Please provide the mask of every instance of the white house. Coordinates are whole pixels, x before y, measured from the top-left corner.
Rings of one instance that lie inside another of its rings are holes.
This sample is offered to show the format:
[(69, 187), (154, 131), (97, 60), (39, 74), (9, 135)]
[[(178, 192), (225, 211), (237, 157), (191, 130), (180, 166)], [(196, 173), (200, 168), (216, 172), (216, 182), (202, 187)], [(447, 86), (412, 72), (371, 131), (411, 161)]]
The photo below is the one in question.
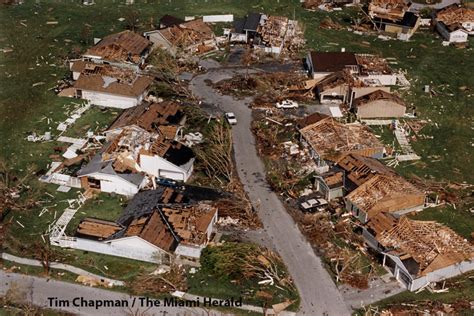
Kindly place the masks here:
[(73, 85), (74, 93), (75, 97), (87, 100), (95, 105), (123, 109), (134, 107), (141, 103), (146, 96), (149, 88), (153, 81), (151, 77), (138, 75), (132, 70), (119, 69), (108, 65), (103, 65), (79, 61), (75, 61), (70, 67), (75, 81)]
[(93, 157), (93, 159), (88, 164), (78, 171), (77, 176), (80, 179), (82, 188), (89, 189), (89, 188), (108, 193), (114, 193), (130, 197), (134, 195), (145, 186), (148, 180), (145, 174), (141, 172), (139, 173), (123, 173), (117, 172), (114, 168), (114, 160), (103, 160), (103, 155), (100, 153)]
[(469, 32), (462, 28), (453, 28), (446, 26), (443, 22), (439, 22), (437, 23), (436, 24), (436, 29), (443, 38), (450, 43), (464, 43), (468, 41)]
[(432, 221), (422, 221), (412, 220), (405, 217), (398, 219), (386, 213), (380, 213), (369, 221), (363, 231), (363, 235), (368, 245), (383, 255), (383, 264), (392, 272), (396, 279), (400, 282), (410, 291), (415, 291), (433, 282), (437, 282), (474, 270), (474, 246), (446, 226)]
[(70, 238), (68, 246), (72, 248), (155, 263), (168, 264), (176, 258), (182, 259), (192, 263), (197, 263), (202, 251), (211, 239), (217, 219), (218, 213), (216, 208), (206, 204), (199, 204), (190, 206), (154, 207), (147, 209), (141, 208), (143, 204), (137, 203), (138, 209), (126, 210), (122, 218), (115, 222), (91, 218), (84, 218), (79, 224), (74, 238)]
[(187, 182), (193, 171), (194, 153), (190, 148), (174, 140), (170, 140), (158, 133), (151, 133), (136, 125), (132, 125), (121, 128), (117, 128), (106, 133), (107, 143), (93, 159), (77, 173), (83, 188), (96, 189), (105, 192), (112, 192), (128, 196), (134, 196), (147, 182), (148, 177), (158, 177)]

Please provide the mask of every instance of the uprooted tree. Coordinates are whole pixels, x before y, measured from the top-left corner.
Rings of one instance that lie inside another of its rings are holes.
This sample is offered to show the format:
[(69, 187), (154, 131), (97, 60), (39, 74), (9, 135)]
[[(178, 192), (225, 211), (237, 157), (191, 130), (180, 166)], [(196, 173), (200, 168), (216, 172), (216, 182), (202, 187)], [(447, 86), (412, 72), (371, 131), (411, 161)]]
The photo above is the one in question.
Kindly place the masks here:
[(221, 245), (215, 246), (209, 246), (204, 249), (200, 260), (202, 271), (218, 278), (236, 280), (237, 283), (246, 280), (258, 279), (261, 284), (266, 284), (273, 285), (281, 289), (285, 288), (290, 290), (294, 289), (292, 283), (285, 269), (281, 258), (275, 253), (269, 250), (253, 244), (228, 242)]
[(231, 182), (234, 176), (232, 154), (232, 137), (231, 130), (222, 122), (218, 122), (211, 125), (207, 140), (200, 148), (196, 148), (195, 153), (197, 157), (202, 163), (206, 173), (209, 178), (214, 178), (222, 183), (222, 178), (227, 182)]

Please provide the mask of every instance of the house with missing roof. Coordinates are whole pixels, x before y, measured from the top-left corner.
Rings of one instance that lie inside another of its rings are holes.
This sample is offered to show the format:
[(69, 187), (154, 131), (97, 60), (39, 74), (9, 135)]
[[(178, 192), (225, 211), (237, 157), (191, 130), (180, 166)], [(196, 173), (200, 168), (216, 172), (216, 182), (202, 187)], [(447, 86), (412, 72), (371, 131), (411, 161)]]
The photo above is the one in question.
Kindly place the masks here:
[(285, 16), (269, 15), (251, 12), (245, 17), (234, 20), (233, 28), (229, 33), (229, 39), (230, 43), (249, 43), (254, 49), (258, 49), (266, 53), (280, 54), (286, 46), (291, 45), (290, 42), (295, 45), (299, 45), (304, 42), (292, 41), (298, 38), (302, 32), (297, 20), (292, 20)]
[(152, 43), (154, 48), (159, 48), (165, 50), (173, 56), (184, 55), (201, 55), (217, 49), (217, 44), (215, 35), (211, 28), (208, 24), (204, 23), (202, 19), (197, 19), (177, 24), (173, 24), (165, 28), (149, 31), (144, 33), (144, 36)]
[(84, 60), (99, 63), (108, 64), (121, 67), (130, 68), (136, 70), (145, 65), (145, 61), (150, 51), (152, 43), (142, 36), (129, 30), (109, 35), (101, 39), (92, 47), (87, 50), (82, 56)]
[(352, 107), (358, 119), (385, 118), (404, 117), (406, 110), (406, 106), (404, 102), (401, 98), (394, 94), (379, 89), (375, 91), (357, 98), (353, 100)]
[(443, 38), (450, 43), (463, 43), (468, 42), (468, 35), (474, 35), (474, 9), (453, 4), (442, 9), (433, 14), (433, 23), (436, 29)]
[(161, 187), (155, 190), (144, 191), (131, 200), (117, 221), (108, 221), (89, 217), (82, 219), (77, 228), (75, 237), (71, 238), (68, 247), (104, 254), (160, 264), (169, 264), (175, 261), (195, 265), (199, 265), (199, 258), (203, 249), (207, 246), (213, 235), (218, 216), (218, 209), (206, 203), (193, 203), (182, 193), (169, 188)]
[(369, 246), (379, 252), (383, 257), (383, 265), (389, 269), (396, 279), (410, 291), (415, 291), (433, 282), (438, 282), (474, 270), (474, 246), (449, 228), (439, 223), (432, 221), (423, 221), (413, 220), (406, 217), (396, 218), (390, 213), (382, 212), (371, 218), (364, 228), (363, 235), (366, 242)]
[(393, 216), (398, 217), (408, 213), (420, 211), (424, 208), (425, 202), (425, 193), (420, 190), (399, 175), (392, 169), (379, 162), (378, 160), (353, 153), (341, 157), (336, 163), (337, 169), (343, 171), (345, 180), (344, 183), (346, 194), (344, 198), (347, 210), (355, 217), (363, 223), (369, 222), (372, 218), (383, 212), (392, 214)]
[(174, 140), (169, 140), (157, 133), (151, 133), (138, 126), (132, 125), (122, 128), (107, 132), (107, 143), (91, 160), (91, 161), (78, 171), (77, 175), (81, 182), (81, 186), (86, 189), (91, 189), (104, 192), (115, 193), (131, 197), (147, 184), (150, 177), (153, 183), (153, 178), (164, 178), (186, 182), (192, 174), (195, 157), (193, 151), (188, 147)]
[(314, 123), (299, 129), (303, 146), (308, 147), (311, 156), (317, 166), (317, 172), (322, 173), (329, 171), (329, 165), (326, 161), (336, 161), (340, 156), (350, 153), (356, 153), (365, 156), (379, 159), (383, 157), (385, 152), (384, 146), (367, 127), (358, 123), (343, 124), (330, 117), (323, 117)]
[(368, 10), (368, 15), (370, 16), (376, 30), (396, 34), (398, 39), (407, 41), (412, 37), (420, 25), (421, 21), (420, 17), (409, 10), (412, 3), (404, 0), (373, 0), (369, 3)]
[(314, 86), (313, 91), (315, 96), (322, 104), (327, 103), (348, 104), (350, 107), (354, 100), (379, 90), (389, 93), (391, 88), (388, 86), (377, 86), (379, 85), (372, 86), (365, 83), (362, 80), (358, 79), (351, 74), (349, 70), (345, 69), (345, 70), (335, 72), (328, 75), (323, 78), (315, 79), (319, 81)]
[(156, 133), (168, 140), (176, 140), (186, 121), (186, 116), (180, 105), (176, 102), (172, 101), (164, 101), (162, 102), (149, 104), (145, 102), (135, 107), (124, 110), (107, 129), (106, 134), (111, 133), (117, 133), (122, 131), (124, 127), (135, 125), (151, 133)]
[(96, 63), (79, 60), (70, 63), (70, 68), (72, 72), (74, 82), (72, 87), (65, 89), (58, 94), (61, 96), (69, 96), (87, 100), (92, 104), (100, 106), (124, 109), (130, 108), (138, 105), (144, 100), (153, 81), (150, 77), (137, 74), (134, 70), (116, 67), (106, 64), (96, 64)]
[(352, 77), (356, 81), (361, 82), (364, 86), (373, 87), (391, 86), (397, 84), (397, 77), (385, 59), (376, 55), (368, 54), (358, 54), (350, 52), (323, 52), (309, 51), (305, 60), (305, 66), (310, 76), (314, 79), (322, 79), (332, 74), (339, 73), (345, 73)]

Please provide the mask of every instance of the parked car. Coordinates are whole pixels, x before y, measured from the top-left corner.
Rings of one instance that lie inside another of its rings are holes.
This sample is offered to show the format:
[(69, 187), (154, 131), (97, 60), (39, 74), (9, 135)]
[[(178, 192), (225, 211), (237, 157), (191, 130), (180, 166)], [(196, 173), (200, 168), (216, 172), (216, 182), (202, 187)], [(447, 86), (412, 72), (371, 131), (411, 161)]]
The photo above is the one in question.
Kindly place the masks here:
[(311, 212), (318, 211), (322, 210), (324, 206), (328, 205), (328, 203), (325, 199), (319, 198), (321, 199), (310, 199), (300, 204), (300, 207), (303, 212)]
[(235, 113), (230, 112), (226, 112), (228, 113), (225, 113), (225, 117), (229, 124), (231, 125), (235, 125), (237, 124), (237, 120), (234, 114)]
[(288, 100), (288, 99), (276, 103), (276, 107), (278, 108), (289, 109), (294, 108), (298, 108), (298, 103), (296, 101)]

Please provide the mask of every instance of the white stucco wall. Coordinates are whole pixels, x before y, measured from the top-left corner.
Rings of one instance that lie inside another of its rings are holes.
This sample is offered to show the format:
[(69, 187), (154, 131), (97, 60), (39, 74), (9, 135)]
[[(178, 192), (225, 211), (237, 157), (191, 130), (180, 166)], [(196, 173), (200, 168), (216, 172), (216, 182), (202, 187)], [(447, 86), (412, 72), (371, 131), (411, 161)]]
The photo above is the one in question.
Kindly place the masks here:
[(130, 197), (136, 194), (143, 185), (145, 181), (139, 186), (129, 182), (124, 179), (119, 177), (120, 176), (106, 174), (102, 173), (95, 173), (86, 176), (95, 179), (100, 180), (101, 192), (114, 193)]
[(434, 271), (430, 273), (425, 276), (418, 278), (412, 281), (411, 287), (408, 289), (411, 291), (415, 291), (422, 287), (428, 283), (441, 281), (445, 279), (454, 277), (470, 271), (474, 269), (474, 260), (472, 261), (465, 261)]
[(192, 258), (200, 258), (201, 253), (205, 246), (198, 246), (180, 243), (176, 249), (175, 252), (176, 255), (181, 256)]
[(187, 174), (187, 172), (178, 166), (175, 165), (163, 158), (158, 156), (140, 155), (140, 166), (144, 172), (157, 177), (162, 177), (171, 179), (179, 181), (187, 181), (191, 174)]
[(115, 95), (104, 93), (82, 90), (82, 99), (89, 100), (92, 104), (100, 106), (124, 109), (133, 107), (139, 104), (143, 100), (143, 95), (135, 98), (133, 97), (127, 97)]
[(136, 236), (126, 237), (107, 242), (101, 241), (91, 240), (83, 238), (76, 238), (76, 241), (72, 244), (71, 248), (103, 254), (127, 258), (137, 260), (155, 263), (162, 263), (168, 255), (165, 251), (150, 243)]

